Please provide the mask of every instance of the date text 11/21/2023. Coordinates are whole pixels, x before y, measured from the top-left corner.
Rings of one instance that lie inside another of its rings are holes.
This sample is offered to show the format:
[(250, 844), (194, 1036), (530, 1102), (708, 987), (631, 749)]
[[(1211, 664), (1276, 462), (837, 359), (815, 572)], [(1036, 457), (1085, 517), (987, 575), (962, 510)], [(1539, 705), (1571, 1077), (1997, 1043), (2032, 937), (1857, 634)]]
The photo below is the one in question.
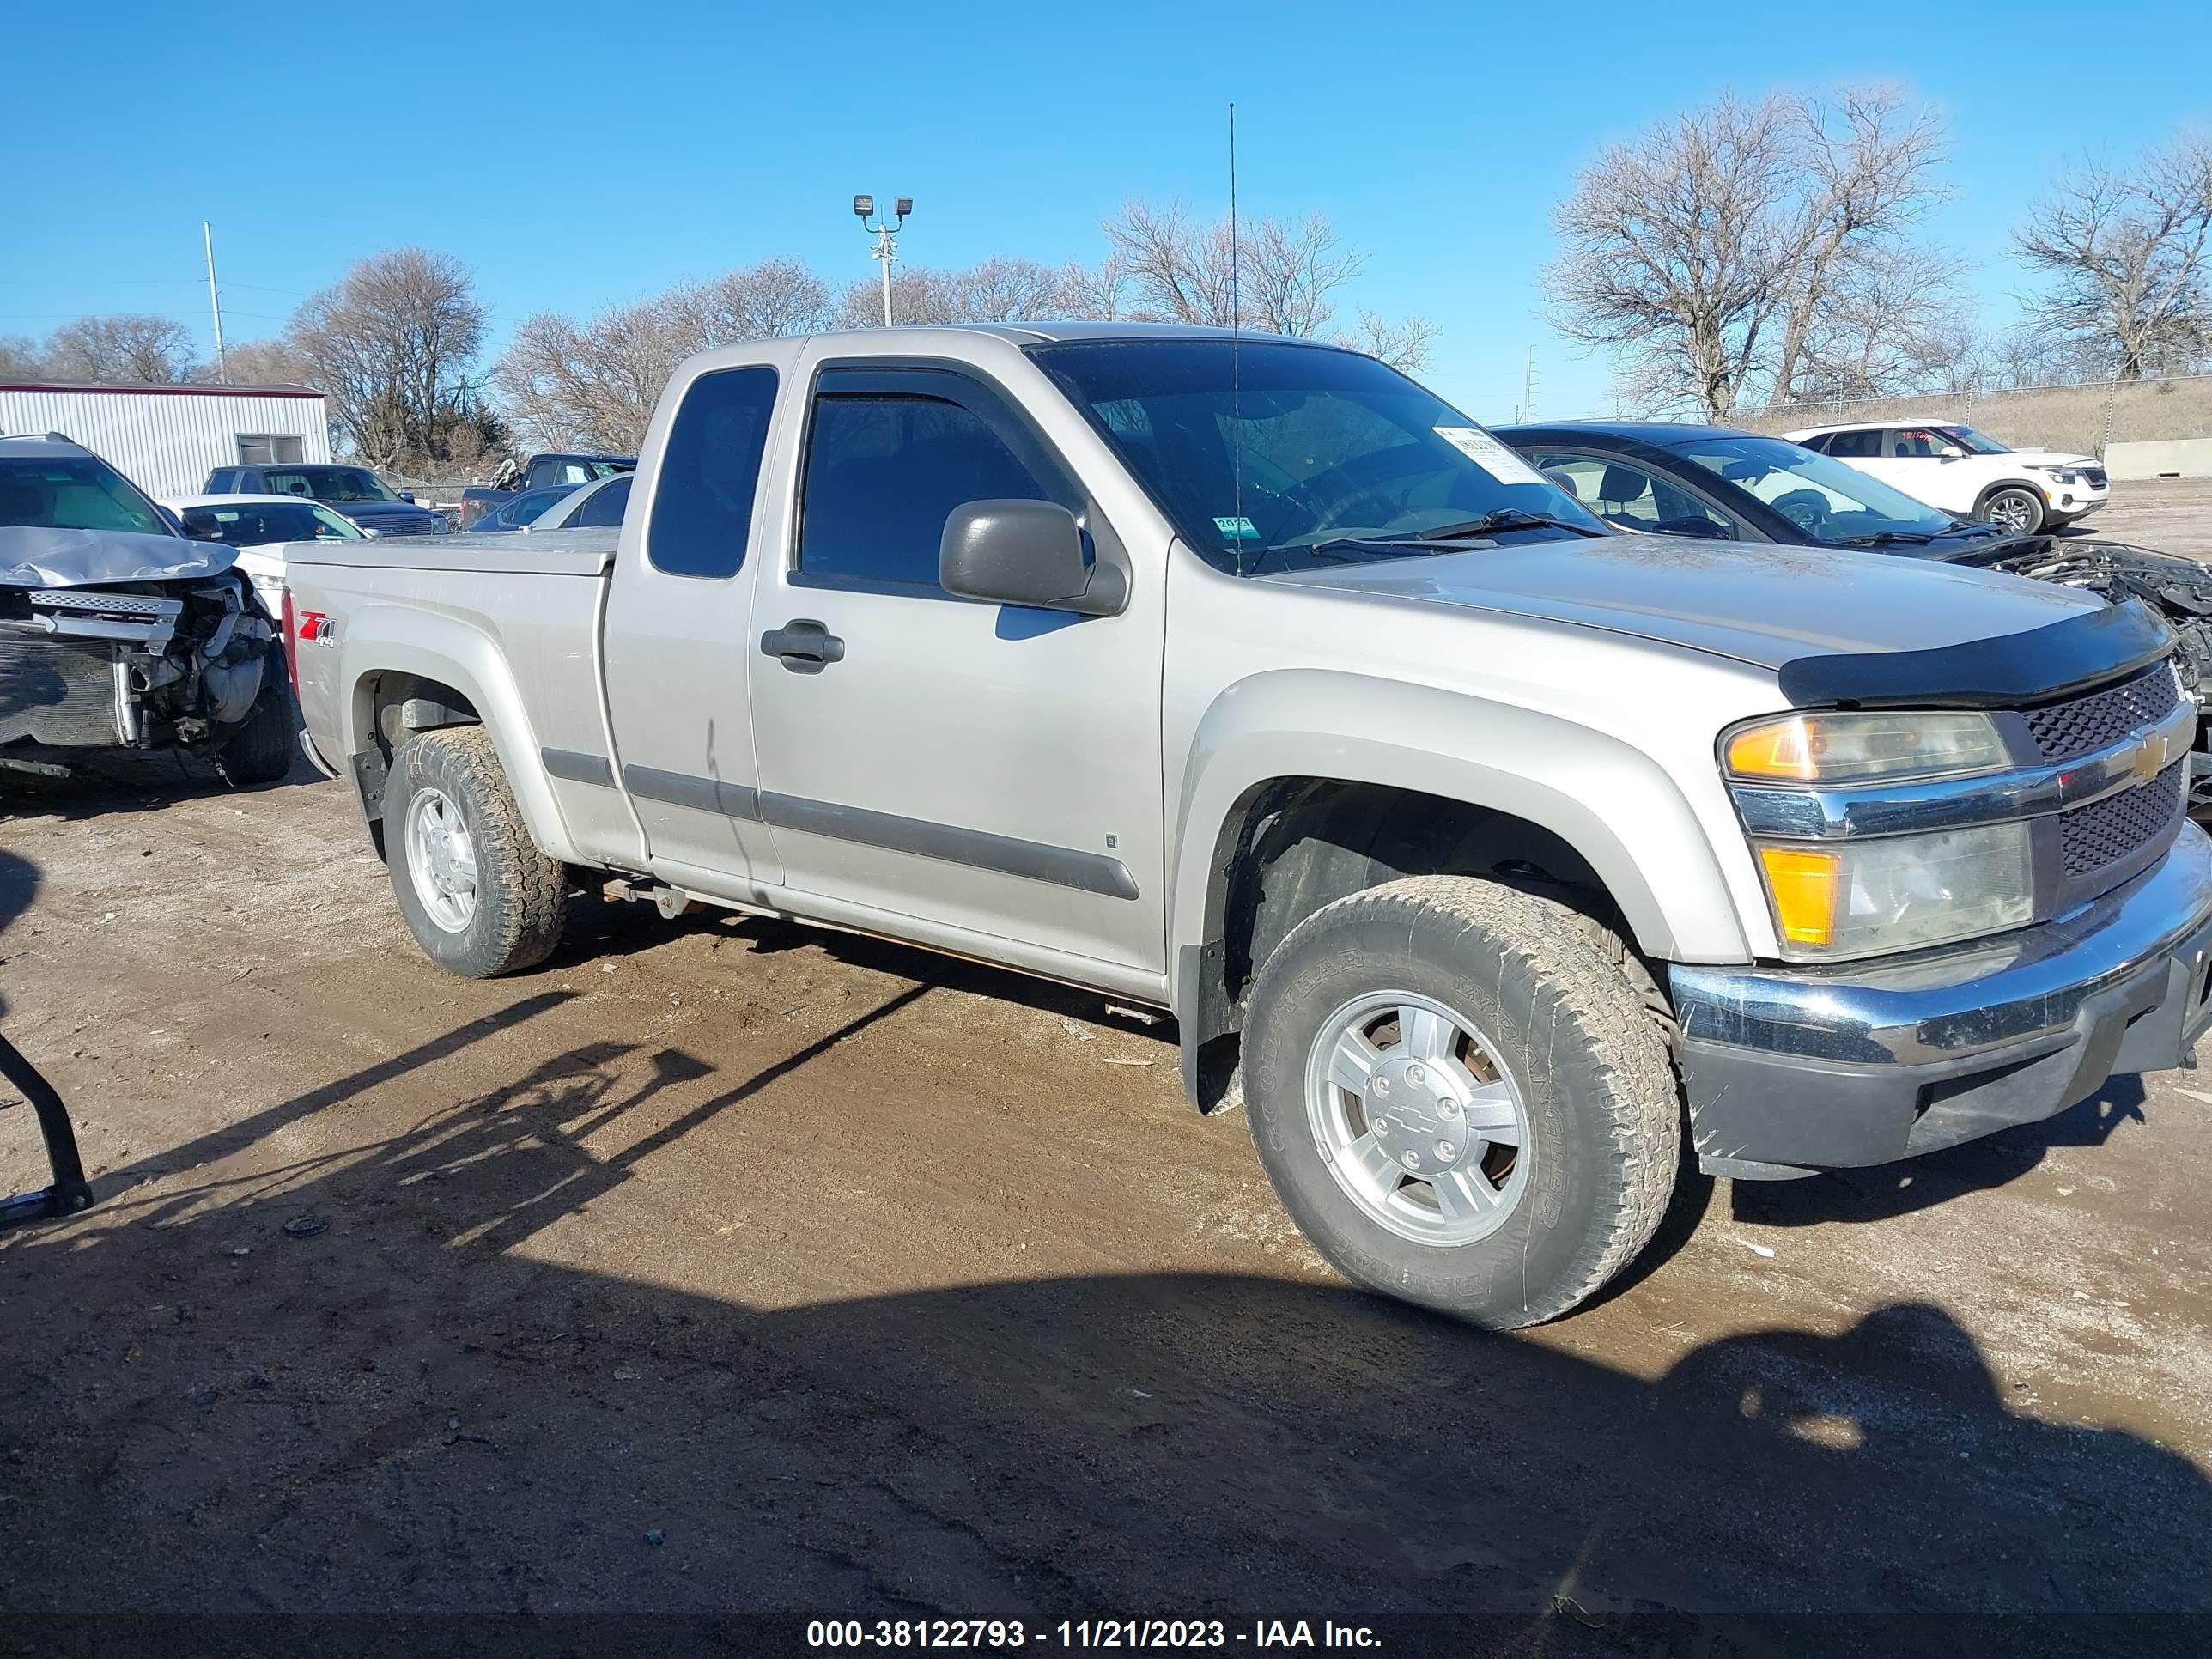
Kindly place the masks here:
[(1255, 1620), (1249, 1628), (1235, 1628), (1221, 1620), (1085, 1619), (1032, 1626), (1018, 1620), (812, 1620), (805, 1627), (808, 1648), (1018, 1649), (1031, 1645), (1073, 1649), (1218, 1649), (1237, 1644), (1257, 1648), (1377, 1649), (1382, 1644), (1377, 1633), (1368, 1626), (1300, 1620)]

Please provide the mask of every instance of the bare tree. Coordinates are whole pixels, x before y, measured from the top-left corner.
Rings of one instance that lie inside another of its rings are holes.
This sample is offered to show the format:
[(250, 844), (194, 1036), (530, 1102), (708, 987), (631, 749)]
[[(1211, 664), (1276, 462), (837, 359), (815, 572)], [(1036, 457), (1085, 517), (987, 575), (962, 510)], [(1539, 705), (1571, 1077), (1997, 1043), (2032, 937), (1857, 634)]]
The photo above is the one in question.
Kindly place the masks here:
[(1179, 204), (1157, 204), (1133, 199), (1124, 204), (1119, 217), (1103, 223), (1113, 258), (1133, 299), (1129, 314), (1136, 319), (1224, 327), (1232, 324), (1232, 282), (1242, 283), (1241, 261), (1232, 262), (1232, 245), (1227, 221), (1200, 226)]
[(641, 443), (656, 400), (671, 372), (692, 349), (682, 328), (659, 304), (651, 302), (614, 307), (582, 324), (550, 312), (532, 316), (520, 327), (499, 360), (492, 379), (503, 406), (520, 428), (549, 447), (634, 453)]
[(827, 326), (831, 312), (831, 292), (820, 277), (797, 260), (775, 257), (752, 266), (735, 270), (711, 282), (674, 290), (660, 301), (699, 341), (693, 350), (750, 339), (770, 338), (817, 331)]
[(1337, 343), (1367, 353), (1394, 367), (1412, 374), (1430, 367), (1438, 326), (1428, 318), (1415, 316), (1396, 320), (1385, 319), (1373, 312), (1362, 310), (1356, 328), (1337, 331), (1334, 337)]
[(1066, 316), (1075, 319), (1115, 321), (1128, 316), (1133, 301), (1131, 276), (1122, 256), (1117, 250), (1095, 268), (1070, 264), (1061, 272), (1061, 290), (1067, 302)]
[[(317, 370), (314, 365), (281, 339), (244, 342), (227, 348), (223, 366), (225, 383), (240, 385), (270, 384), (317, 385)], [(203, 365), (203, 376), (212, 374), (213, 365)]]
[(1362, 270), (1365, 256), (1344, 246), (1324, 216), (1310, 215), (1294, 224), (1267, 216), (1239, 224), (1233, 238), (1228, 221), (1199, 224), (1179, 205), (1131, 201), (1104, 228), (1113, 250), (1106, 268), (1073, 289), (1115, 315), (1216, 326), (1241, 325), (1292, 336), (1327, 338), (1366, 349), (1403, 368), (1425, 367), (1436, 331), (1435, 325), (1419, 317), (1394, 323), (1364, 312), (1354, 331), (1335, 331), (1336, 296)]
[(773, 259), (708, 283), (681, 287), (633, 305), (614, 307), (582, 324), (550, 313), (532, 316), (519, 330), (495, 368), (492, 382), (519, 426), (548, 445), (634, 453), (641, 443), (660, 392), (680, 362), (699, 350), (748, 339), (813, 331), (829, 325), (830, 293), (821, 279), (793, 260)]
[[(1911, 107), (1893, 88), (1846, 88), (1832, 103), (1806, 98), (1795, 103), (1798, 164), (1802, 170), (1792, 224), (1783, 243), (1786, 283), (1782, 334), (1769, 401), (1785, 404), (1806, 393), (1800, 379), (1809, 373), (1832, 379), (1838, 357), (1855, 354), (1863, 380), (1893, 340), (1923, 343), (1953, 325), (1954, 290), (1960, 266), (1948, 256), (1908, 243), (1905, 235), (1941, 198), (1932, 175), (1944, 156), (1943, 124), (1932, 110)], [(1875, 389), (1893, 389), (1923, 373), (1929, 360), (1921, 343), (1892, 355)]]
[(1795, 368), (1786, 386), (1778, 382), (1774, 403), (1877, 398), (1911, 387), (1948, 388), (1973, 332), (1966, 312), (1955, 299), (1959, 263), (1944, 254), (1910, 246), (1862, 251), (1822, 283), (1828, 295), (1822, 308), (1807, 319), (1795, 345)]
[(2030, 222), (2014, 233), (2014, 249), (2028, 267), (2051, 278), (2051, 287), (2027, 306), (2033, 326), (2047, 340), (2090, 346), (2118, 380), (2136, 380), (2148, 370), (2196, 362), (2212, 339), (2212, 137), (2196, 136), (2148, 152), (2124, 170), (2086, 161), (2061, 178)]
[[(1095, 292), (1087, 274), (1074, 267), (1054, 267), (1022, 258), (994, 257), (971, 267), (947, 270), (901, 263), (892, 268), (892, 307), (894, 321), (902, 325), (1022, 322), (1090, 315)], [(881, 278), (854, 281), (846, 290), (836, 313), (837, 325), (850, 328), (879, 327), (882, 321)]]
[[(1941, 126), (1888, 92), (1850, 92), (1832, 105), (1812, 99), (1724, 100), (1656, 126), (1633, 143), (1610, 146), (1583, 172), (1553, 216), (1565, 247), (1546, 273), (1555, 326), (1572, 338), (1613, 351), (1625, 388), (1651, 402), (1687, 404), (1718, 418), (1749, 399), (1761, 380), (1781, 400), (1811, 368), (1824, 323), (1838, 295), (1868, 282), (1870, 269), (1903, 258), (1906, 232), (1936, 197), (1931, 173), (1940, 157)], [(1929, 285), (1913, 284), (1916, 305), (1934, 302)]]
[(313, 381), (328, 397), (333, 424), (355, 450), (376, 466), (428, 471), (452, 459), (454, 433), (477, 418), (469, 374), (482, 348), (486, 317), (467, 270), (450, 256), (408, 246), (358, 261), (339, 284), (308, 298), (294, 314), (286, 336), (286, 345), (313, 368)]
[(1072, 315), (1074, 298), (1069, 291), (1067, 270), (1024, 258), (996, 257), (954, 274), (951, 283), (962, 320), (1003, 323), (1040, 320)]
[(36, 380), (44, 376), (44, 356), (38, 342), (27, 337), (17, 335), (0, 335), (0, 375), (11, 379)]
[(41, 358), (48, 378), (100, 384), (176, 384), (191, 378), (194, 338), (191, 328), (168, 317), (138, 313), (85, 317), (57, 328), (46, 342)]

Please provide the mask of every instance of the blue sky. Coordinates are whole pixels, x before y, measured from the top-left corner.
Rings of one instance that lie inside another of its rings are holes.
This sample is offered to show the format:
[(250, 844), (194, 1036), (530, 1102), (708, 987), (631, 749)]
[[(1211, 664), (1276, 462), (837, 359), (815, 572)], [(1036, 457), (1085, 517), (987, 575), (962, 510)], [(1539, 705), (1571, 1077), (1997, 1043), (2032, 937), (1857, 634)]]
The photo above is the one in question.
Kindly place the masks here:
[(1607, 413), (1609, 372), (1544, 326), (1537, 278), (1553, 248), (1547, 211), (1597, 147), (1716, 94), (1883, 79), (1905, 83), (1947, 111), (1955, 195), (1932, 230), (1972, 261), (1975, 288), (2000, 322), (2020, 282), (2002, 242), (2054, 167), (2089, 149), (2119, 157), (2212, 114), (2212, 6), (2154, 2), (1864, 8), (1655, 4), (1040, 5), (586, 3), (301, 8), (97, 0), (15, 12), (0, 44), (9, 105), (9, 210), (0, 220), (0, 333), (37, 333), (87, 311), (161, 310), (207, 328), (199, 221), (213, 220), (230, 338), (274, 333), (294, 303), (367, 252), (413, 241), (453, 252), (474, 268), (500, 333), (540, 308), (584, 312), (782, 252), (840, 278), (868, 277), (867, 245), (846, 205), (855, 191), (917, 198), (903, 256), (951, 265), (996, 253), (1095, 261), (1104, 251), (1097, 224), (1127, 195), (1179, 199), (1209, 214), (1225, 206), (1224, 105), (1237, 101), (1241, 204), (1247, 214), (1324, 212), (1369, 261), (1345, 308), (1428, 314), (1443, 330), (1429, 381), (1483, 420), (1510, 419), (1521, 398), (1523, 351), (1536, 347), (1539, 414)]

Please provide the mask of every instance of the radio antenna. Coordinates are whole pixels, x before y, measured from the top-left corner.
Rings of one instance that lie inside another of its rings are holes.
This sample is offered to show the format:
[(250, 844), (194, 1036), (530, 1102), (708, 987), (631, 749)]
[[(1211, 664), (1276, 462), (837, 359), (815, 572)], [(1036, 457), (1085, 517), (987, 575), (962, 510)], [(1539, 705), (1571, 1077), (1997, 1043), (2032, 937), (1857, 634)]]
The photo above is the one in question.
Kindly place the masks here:
[(1235, 107), (1233, 100), (1228, 103), (1229, 211), (1231, 238), (1230, 310), (1232, 337), (1232, 416), (1231, 436), (1235, 521), (1232, 529), (1237, 574), (1242, 577), (1247, 526), (1242, 507), (1241, 448), (1243, 434), (1241, 416), (1241, 304), (1239, 290), (1240, 238), (1237, 213)]

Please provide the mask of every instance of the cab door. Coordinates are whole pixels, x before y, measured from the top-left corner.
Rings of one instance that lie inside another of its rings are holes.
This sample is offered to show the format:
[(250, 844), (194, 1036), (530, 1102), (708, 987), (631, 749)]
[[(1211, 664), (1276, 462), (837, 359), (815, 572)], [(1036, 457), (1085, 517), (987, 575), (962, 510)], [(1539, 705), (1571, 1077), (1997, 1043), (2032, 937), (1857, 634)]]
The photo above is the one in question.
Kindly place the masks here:
[(626, 514), (603, 629), (605, 689), (613, 741), (602, 781), (625, 792), (642, 835), (651, 872), (695, 890), (755, 902), (782, 877), (769, 830), (759, 821), (749, 679), (758, 485), (773, 444), (774, 413), (784, 376), (774, 362), (706, 369), (683, 389), (665, 431), (648, 436), (659, 445), (659, 465), (630, 486), (636, 511)]
[(764, 817), (773, 827), (789, 888), (816, 896), (817, 912), (1011, 962), (1102, 986), (1158, 988), (1164, 971), (1161, 704), (1164, 585), (1136, 580), (1123, 612), (1103, 617), (974, 602), (950, 596), (938, 584), (939, 544), (949, 514), (970, 500), (1054, 500), (1077, 514), (1100, 558), (1127, 559), (1084, 484), (1012, 399), (975, 372), (892, 359), (823, 364), (809, 392), (797, 474), (797, 520), (781, 559), (762, 562), (750, 665)]

